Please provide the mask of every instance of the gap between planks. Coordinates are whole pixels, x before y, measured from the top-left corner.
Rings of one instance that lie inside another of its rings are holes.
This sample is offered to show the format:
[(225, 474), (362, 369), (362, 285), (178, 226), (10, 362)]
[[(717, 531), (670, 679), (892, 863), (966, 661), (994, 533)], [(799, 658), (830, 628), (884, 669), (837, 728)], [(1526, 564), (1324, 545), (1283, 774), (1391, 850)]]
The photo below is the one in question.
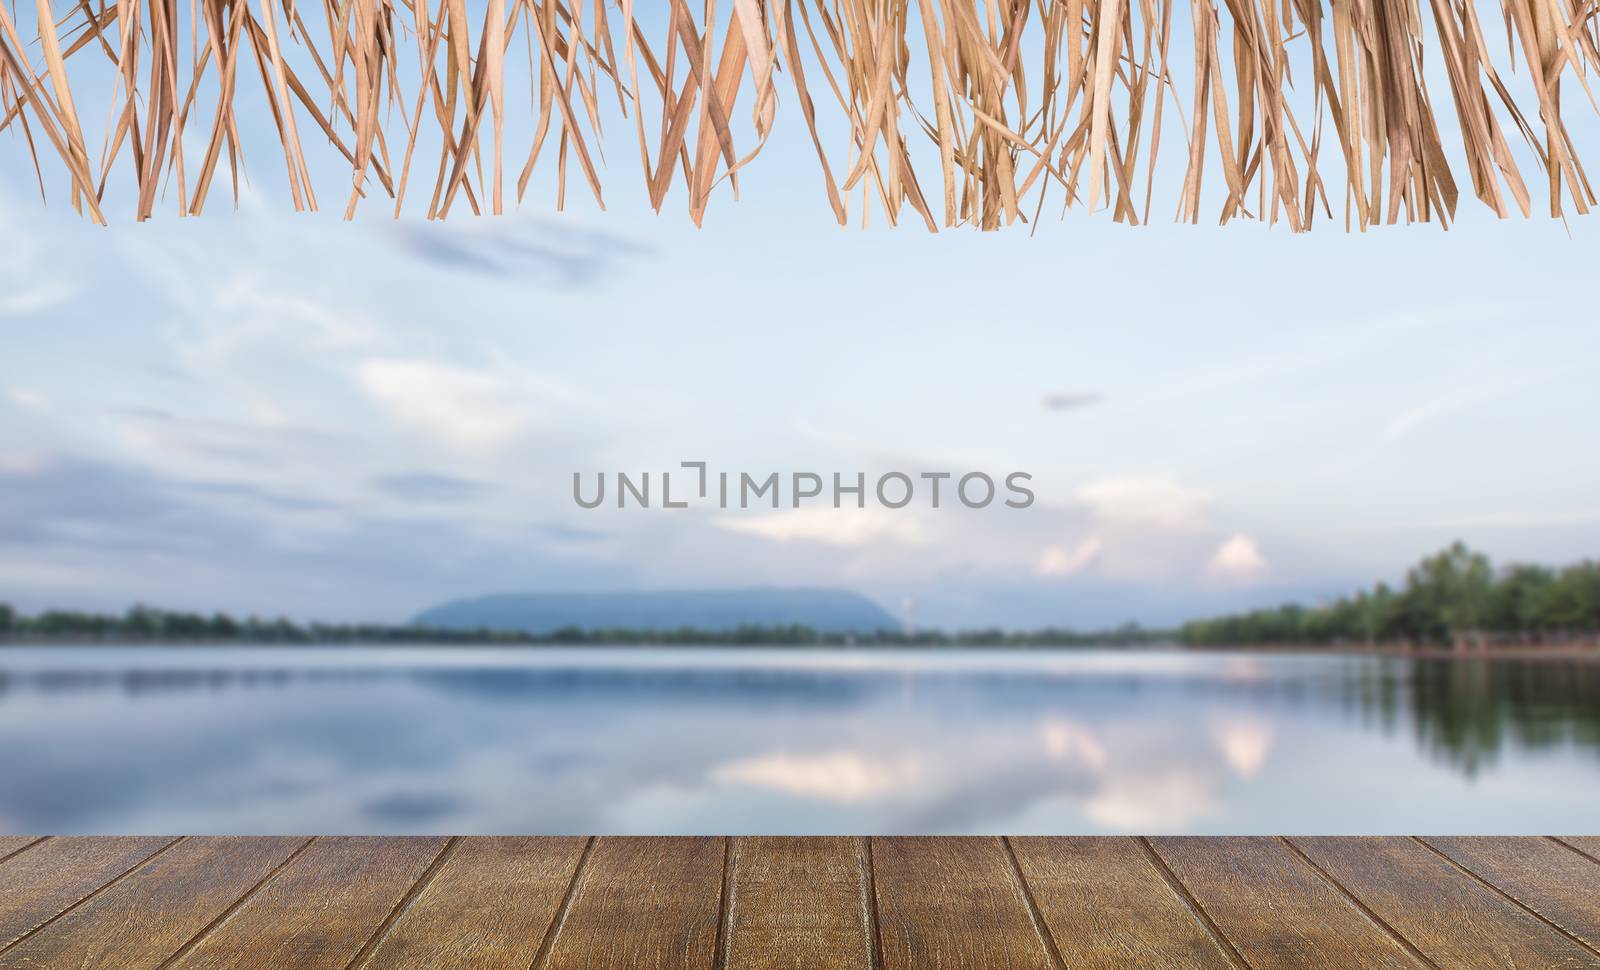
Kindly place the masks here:
[[(1600, 950), (1583, 939), (1536, 910), (1460, 861), (1443, 852), (1422, 838), (1412, 835), (1412, 839), (1453, 867), (1536, 919), (1549, 928), (1600, 958)], [(1591, 862), (1600, 864), (1598, 860), (1562, 839), (1550, 836), (1550, 841), (1576, 852)]]
[[(153, 851), (140, 858), (123, 871), (57, 912), (0, 949), (0, 956), (23, 944), (78, 908), (105, 893), (145, 865), (157, 858), (183, 841), (188, 837), (180, 836), (171, 839)], [(4, 861), (9, 861), (16, 856), (46, 842), (48, 837), (41, 837), (8, 855)]]
[(50, 838), (49, 836), (41, 836), (35, 838), (0, 856), (0, 864), (2, 864), (30, 849), (31, 849)]
[(1437, 963), (1426, 955), (1397, 929), (1370, 907), (1332, 873), (1305, 853), (1302, 849), (1287, 837), (1279, 836), (1279, 840), (1301, 861), (1312, 869), (1333, 887), (1369, 921), (1391, 938), (1413, 959), (1430, 970), (1442, 970)]
[(1190, 914), (1221, 949), (1228, 960), (1237, 970), (1250, 970), (1249, 965), (1237, 948), (1211, 917), (1199, 900), (1170, 867), (1146, 836), (1133, 837), (1147, 861), (1168, 886), (1181, 900)]
[(870, 970), (884, 970), (883, 948), (876, 889), (876, 873), (874, 863), (873, 838), (863, 836), (863, 888)]
[(377, 948), (399, 919), (410, 907), (432, 881), (461, 842), (462, 836), (450, 836), (425, 870), (418, 877), (362, 946), (346, 965), (345, 970), (355, 970), (363, 964)]
[(1016, 881), (1035, 932), (1039, 937), (1057, 970), (1067, 970), (1066, 964), (1062, 957), (1058, 943), (1049, 930), (1039, 910), (1034, 893), (1023, 872), (1009, 836), (1001, 836), (1001, 841), (1012, 876)]
[(730, 836), (723, 836), (722, 868), (717, 923), (717, 934), (714, 951), (713, 970), (725, 970), (728, 958), (728, 951), (732, 929), (734, 893), (733, 881), (734, 877), (734, 838)]
[(530, 970), (540, 970), (547, 965), (556, 939), (567, 920), (582, 877), (597, 840), (596, 836), (590, 836), (586, 842), (567, 885), (556, 915), (546, 929), (539, 948), (530, 964)]
[(157, 970), (165, 970), (192, 951), (212, 932), (252, 899), (280, 873), (301, 856), (316, 841), (316, 837), (308, 837), (292, 852), (199, 931), (157, 966)]

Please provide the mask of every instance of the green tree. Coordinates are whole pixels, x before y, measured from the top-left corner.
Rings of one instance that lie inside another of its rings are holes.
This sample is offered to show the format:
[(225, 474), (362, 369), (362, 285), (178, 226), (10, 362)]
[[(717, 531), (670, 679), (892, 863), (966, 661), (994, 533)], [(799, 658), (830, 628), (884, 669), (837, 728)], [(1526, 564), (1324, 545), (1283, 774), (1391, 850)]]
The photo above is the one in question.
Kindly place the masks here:
[(1491, 629), (1524, 637), (1541, 632), (1548, 624), (1545, 616), (1548, 602), (1556, 582), (1555, 572), (1545, 567), (1525, 564), (1514, 564), (1504, 570), (1495, 584), (1488, 608), (1487, 624)]
[(1459, 648), (1473, 640), (1481, 641), (1495, 576), (1488, 558), (1457, 541), (1446, 549), (1424, 559), (1408, 573), (1406, 594), (1414, 613), (1413, 619), (1424, 639), (1444, 640)]
[(1360, 635), (1367, 644), (1371, 645), (1392, 635), (1392, 627), (1396, 607), (1395, 595), (1386, 582), (1379, 582), (1370, 593), (1363, 591), (1357, 595), (1355, 602)]
[(161, 622), (159, 611), (143, 605), (136, 605), (128, 610), (121, 624), (122, 633), (136, 639), (154, 639), (160, 632)]
[(16, 615), (14, 609), (8, 604), (4, 603), (0, 603), (0, 635), (8, 634), (12, 632), (16, 624)]
[(1592, 631), (1600, 628), (1600, 562), (1586, 561), (1562, 569), (1552, 585), (1542, 611), (1542, 616), (1550, 628), (1568, 631)]

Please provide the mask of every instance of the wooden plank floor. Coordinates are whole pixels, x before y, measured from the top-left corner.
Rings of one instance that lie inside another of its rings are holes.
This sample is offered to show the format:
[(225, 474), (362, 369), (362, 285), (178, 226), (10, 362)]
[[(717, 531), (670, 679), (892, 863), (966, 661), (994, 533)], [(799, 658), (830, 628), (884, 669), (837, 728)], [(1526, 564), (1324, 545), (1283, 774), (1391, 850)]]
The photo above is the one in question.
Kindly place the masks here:
[(864, 970), (1171, 968), (1600, 968), (1600, 840), (1593, 838), (218, 838), (0, 838), (0, 968), (295, 968), (472, 968), (640, 970), (763, 970), (837, 967)]

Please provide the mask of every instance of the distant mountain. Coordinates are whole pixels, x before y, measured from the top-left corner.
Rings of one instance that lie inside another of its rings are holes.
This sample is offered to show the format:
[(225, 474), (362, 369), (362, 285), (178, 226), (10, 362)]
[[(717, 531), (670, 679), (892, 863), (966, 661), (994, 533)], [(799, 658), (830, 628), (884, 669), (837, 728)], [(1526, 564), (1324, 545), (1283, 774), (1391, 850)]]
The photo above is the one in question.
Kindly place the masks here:
[(591, 593), (538, 593), (504, 594), (446, 602), (416, 616), (415, 624), (440, 629), (518, 631), (543, 635), (565, 627), (665, 630), (687, 627), (710, 631), (728, 630), (743, 626), (773, 627), (796, 624), (831, 633), (867, 632), (897, 628), (901, 625), (877, 604), (858, 594), (844, 590), (797, 588), (746, 588), (742, 589)]

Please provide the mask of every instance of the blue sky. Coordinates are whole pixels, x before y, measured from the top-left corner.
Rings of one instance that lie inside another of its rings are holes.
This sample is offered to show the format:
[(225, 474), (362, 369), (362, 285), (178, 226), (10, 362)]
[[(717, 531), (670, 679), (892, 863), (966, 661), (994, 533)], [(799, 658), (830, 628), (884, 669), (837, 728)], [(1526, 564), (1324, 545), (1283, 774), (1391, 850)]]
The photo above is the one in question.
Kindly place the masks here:
[[(516, 216), (438, 224), (289, 214), (264, 152), (239, 209), (97, 229), (73, 216), (58, 185), (41, 208), (20, 142), (0, 137), (0, 516), (0, 599), (23, 605), (120, 609), (132, 602), (333, 619), (403, 620), (442, 598), (506, 590), (815, 585), (855, 588), (896, 611), (910, 598), (922, 623), (952, 626), (1157, 622), (1289, 598), (1317, 599), (1402, 572), (1416, 557), (1459, 536), (1503, 560), (1567, 561), (1600, 552), (1600, 461), (1593, 446), (1600, 336), (1592, 320), (1593, 221), (1500, 223), (1471, 212), (1448, 234), (1432, 226), (1303, 236), (1251, 226), (1127, 228), (1077, 214), (1002, 233), (837, 229), (822, 203), (808, 146), (781, 134), (746, 175), (742, 202), (719, 199), (702, 231), (677, 212), (649, 214), (624, 149), (603, 214), (581, 201), (561, 216), (532, 200)], [(585, 512), (569, 500), (572, 472), (658, 470), (694, 458), (734, 471), (1028, 470), (1039, 501), (1029, 510)]]

